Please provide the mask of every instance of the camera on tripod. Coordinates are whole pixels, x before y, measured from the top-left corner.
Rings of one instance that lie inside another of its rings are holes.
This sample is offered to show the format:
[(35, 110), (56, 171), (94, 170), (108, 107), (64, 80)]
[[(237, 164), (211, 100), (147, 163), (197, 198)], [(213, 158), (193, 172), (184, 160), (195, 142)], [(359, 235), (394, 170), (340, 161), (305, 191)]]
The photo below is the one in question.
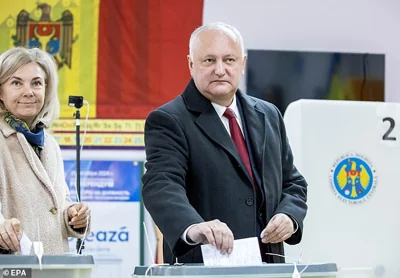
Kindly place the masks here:
[(79, 109), (83, 106), (83, 97), (81, 96), (69, 96), (68, 105), (72, 107), (76, 107), (74, 108)]

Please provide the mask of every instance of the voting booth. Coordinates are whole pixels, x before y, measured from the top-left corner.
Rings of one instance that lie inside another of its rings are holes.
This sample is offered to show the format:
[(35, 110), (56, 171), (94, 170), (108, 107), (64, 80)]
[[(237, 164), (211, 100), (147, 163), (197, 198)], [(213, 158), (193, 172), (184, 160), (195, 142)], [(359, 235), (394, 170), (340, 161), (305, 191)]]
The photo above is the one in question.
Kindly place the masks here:
[(398, 178), (400, 171), (400, 154), (399, 141), (400, 129), (398, 125), (400, 118), (400, 105), (393, 103), (313, 100), (300, 100), (289, 105), (284, 116), (288, 137), (294, 154), (296, 166), (305, 177), (308, 183), (308, 213), (304, 223), (304, 232), (302, 242), (294, 246), (285, 245), (285, 255), (297, 258), (302, 254), (302, 262), (319, 263), (335, 261), (338, 267), (338, 277), (354, 278), (358, 277), (367, 278), (372, 277), (389, 278), (400, 277), (400, 259), (399, 255), (400, 245), (398, 239), (400, 228), (399, 214), (400, 210), (400, 184)]
[(94, 261), (92, 256), (84, 255), (44, 255), (42, 258), (42, 264), (40, 270), (39, 259), (35, 256), (0, 255), (0, 267), (3, 277), (14, 277), (51, 278), (92, 278), (92, 269), (94, 266)]
[[(208, 267), (201, 264), (184, 264), (179, 266), (170, 266), (157, 265), (150, 268), (146, 266), (140, 266), (135, 268), (132, 278), (143, 278), (147, 276), (163, 277), (186, 278), (192, 277), (213, 278), (233, 277), (238, 278), (257, 277), (270, 278), (293, 278), (294, 266), (293, 264), (266, 264), (255, 266), (212, 266)], [(336, 277), (337, 269), (336, 264), (312, 264), (310, 265), (296, 265), (297, 269), (303, 277), (326, 278), (332, 278)]]

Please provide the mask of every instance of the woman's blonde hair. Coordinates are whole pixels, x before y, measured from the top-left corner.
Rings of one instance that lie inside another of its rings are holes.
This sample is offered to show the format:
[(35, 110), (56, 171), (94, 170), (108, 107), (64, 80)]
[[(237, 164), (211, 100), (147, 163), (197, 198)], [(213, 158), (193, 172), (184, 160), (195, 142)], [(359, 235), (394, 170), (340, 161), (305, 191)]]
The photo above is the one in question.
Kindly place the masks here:
[[(60, 109), (60, 105), (58, 97), (58, 78), (57, 67), (54, 58), (48, 53), (37, 48), (16, 47), (6, 51), (0, 55), (0, 91), (1, 89), (1, 85), (8, 81), (17, 70), (26, 65), (32, 62), (38, 64), (45, 73), (45, 94), (43, 107), (34, 120), (30, 128), (34, 127), (39, 121), (43, 123), (47, 129), (50, 127), (53, 121), (59, 117)], [(0, 99), (0, 115), (4, 115), (6, 109), (3, 102)]]

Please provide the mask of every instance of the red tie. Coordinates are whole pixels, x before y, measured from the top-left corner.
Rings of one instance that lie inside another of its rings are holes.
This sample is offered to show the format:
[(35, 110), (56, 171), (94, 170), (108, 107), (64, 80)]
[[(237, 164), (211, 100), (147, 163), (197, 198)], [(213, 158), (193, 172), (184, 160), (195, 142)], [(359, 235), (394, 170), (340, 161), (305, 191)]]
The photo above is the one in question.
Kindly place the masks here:
[(244, 138), (233, 111), (229, 108), (227, 108), (223, 115), (224, 116), (229, 120), (229, 125), (231, 137), (237, 149), (242, 160), (245, 165), (248, 172), (253, 182), (253, 185), (255, 185), (252, 171), (249, 156)]

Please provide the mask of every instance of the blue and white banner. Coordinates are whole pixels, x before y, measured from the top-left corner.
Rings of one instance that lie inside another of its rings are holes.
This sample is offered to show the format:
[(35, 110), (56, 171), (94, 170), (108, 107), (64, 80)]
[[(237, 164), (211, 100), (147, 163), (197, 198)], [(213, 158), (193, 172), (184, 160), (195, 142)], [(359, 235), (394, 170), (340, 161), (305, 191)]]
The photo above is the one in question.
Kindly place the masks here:
[[(143, 170), (143, 163), (130, 161), (98, 161), (82, 160), (81, 165), (81, 200), (89, 204), (92, 217), (92, 232), (86, 236), (85, 247), (82, 253), (94, 255), (96, 266), (91, 277), (107, 278), (112, 277), (130, 277), (134, 266), (140, 264), (140, 181)], [(75, 160), (65, 160), (64, 164), (66, 180), (69, 186), (72, 200), (76, 200), (76, 167)], [(76, 253), (76, 239), (70, 239), (70, 251)]]

